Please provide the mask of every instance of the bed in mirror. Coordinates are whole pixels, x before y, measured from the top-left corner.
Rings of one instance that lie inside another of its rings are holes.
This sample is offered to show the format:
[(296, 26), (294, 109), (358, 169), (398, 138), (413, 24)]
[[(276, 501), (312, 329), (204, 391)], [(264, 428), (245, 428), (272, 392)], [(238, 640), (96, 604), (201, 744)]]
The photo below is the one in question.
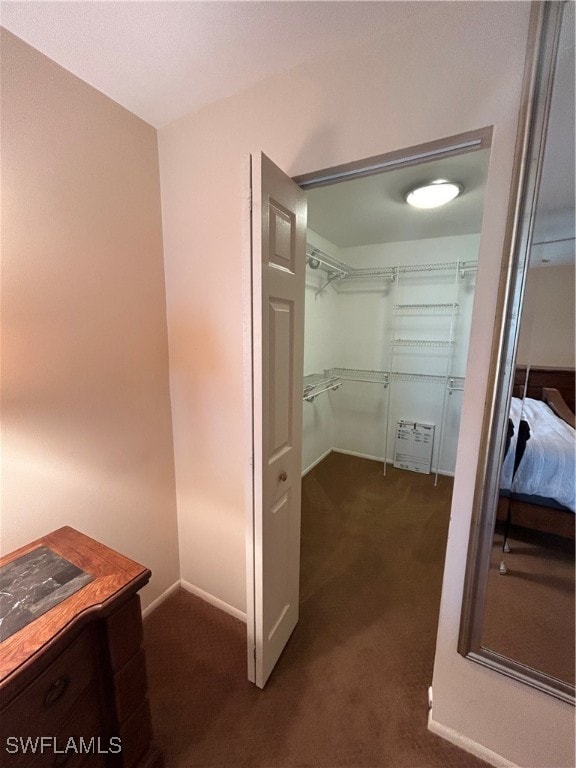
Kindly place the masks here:
[(532, 76), (527, 136), (524, 144), (515, 239), (512, 245), (507, 284), (503, 286), (502, 307), (503, 325), (495, 349), (492, 374), (495, 389), (485, 417), (483, 462), (478, 474), (458, 651), (467, 657), (574, 704), (575, 698), (575, 579), (574, 566), (576, 462), (575, 448), (574, 303), (575, 268), (574, 117), (574, 3), (543, 3), (538, 10), (539, 45)]

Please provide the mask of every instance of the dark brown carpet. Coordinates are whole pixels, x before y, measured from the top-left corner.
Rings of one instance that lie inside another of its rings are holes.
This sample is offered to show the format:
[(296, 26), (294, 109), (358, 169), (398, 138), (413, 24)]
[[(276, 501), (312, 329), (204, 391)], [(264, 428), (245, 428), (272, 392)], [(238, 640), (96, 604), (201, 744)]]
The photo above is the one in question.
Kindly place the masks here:
[(575, 613), (574, 590), (575, 581), (574, 542), (520, 528), (513, 527), (509, 539), (511, 552), (504, 555), (508, 573), (500, 576), (499, 567), (503, 556), (501, 548), (503, 537), (500, 531), (495, 536), (488, 581), (484, 627), (482, 642), (484, 646), (558, 679), (575, 685)]
[(427, 688), (431, 681), (452, 482), (444, 477), (434, 489), (433, 478), (391, 468), (384, 479), (380, 463), (333, 453), (303, 479), (301, 598), (300, 621), (264, 692), (246, 682), (245, 625), (181, 590), (166, 601), (144, 622), (152, 711), (157, 741), (165, 754), (167, 768), (435, 768), (482, 768), (485, 764), (427, 731)]

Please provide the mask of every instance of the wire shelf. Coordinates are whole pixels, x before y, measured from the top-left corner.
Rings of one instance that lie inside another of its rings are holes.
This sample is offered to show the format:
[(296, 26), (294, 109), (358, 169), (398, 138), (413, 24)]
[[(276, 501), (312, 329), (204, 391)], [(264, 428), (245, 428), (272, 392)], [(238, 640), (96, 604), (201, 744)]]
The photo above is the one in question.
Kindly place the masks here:
[(352, 269), (346, 264), (335, 258), (318, 248), (309, 246), (306, 248), (307, 264), (312, 269), (322, 269), (330, 274), (336, 273), (343, 277), (347, 276)]
[(456, 312), (459, 308), (459, 303), (430, 303), (428, 304), (398, 304), (394, 305), (394, 311), (398, 313), (409, 314), (440, 314), (444, 312)]
[(457, 268), (461, 271), (466, 271), (475, 270), (477, 267), (477, 260), (470, 260), (461, 262), (456, 261), (440, 262), (421, 264), (401, 265), (398, 268), (398, 272), (405, 274), (410, 273), (436, 271), (453, 270)]
[(332, 256), (321, 249), (308, 245), (306, 249), (307, 263), (310, 269), (321, 269), (327, 273), (330, 279), (317, 293), (321, 293), (333, 280), (342, 280), (380, 278), (395, 280), (398, 274), (404, 274), (435, 271), (446, 271), (458, 269), (462, 276), (467, 272), (477, 270), (477, 261), (472, 260), (461, 262), (455, 261), (420, 264), (362, 268), (355, 268)]
[[(387, 371), (360, 369), (336, 368), (326, 369), (324, 377), (317, 375), (320, 383), (334, 378), (340, 382), (345, 381), (356, 381), (368, 383), (375, 383), (387, 385), (391, 381), (409, 381), (423, 383), (445, 383), (449, 391), (463, 390), (465, 378), (458, 376), (447, 376), (442, 374), (415, 373), (399, 371)], [(304, 377), (306, 382), (311, 377)]]
[(420, 373), (413, 373), (396, 371), (391, 373), (391, 379), (397, 381), (427, 383), (443, 383), (447, 378), (443, 375)]
[(384, 278), (392, 280), (396, 277), (396, 267), (383, 267), (381, 268), (352, 268), (346, 277), (349, 279), (380, 278)]
[(338, 377), (325, 373), (323, 374), (311, 374), (304, 377), (304, 382), (303, 399), (308, 402), (313, 402), (317, 396), (327, 391), (332, 391), (341, 386), (342, 382)]
[(331, 368), (325, 372), (342, 380), (353, 381), (358, 381), (370, 383), (388, 384), (389, 376), (389, 372), (374, 370), (340, 368)]
[(412, 340), (404, 339), (395, 339), (390, 343), (394, 346), (401, 346), (415, 348), (417, 347), (422, 348), (449, 348), (454, 346), (454, 341), (438, 340), (422, 340), (416, 339)]
[[(326, 370), (324, 384), (320, 381), (315, 388), (305, 390), (305, 399), (312, 402), (315, 396), (323, 391), (337, 389), (342, 382), (364, 382), (384, 386), (386, 405), (384, 448), (384, 475), (386, 471), (391, 403), (395, 382), (411, 382), (443, 389), (438, 455), (436, 463), (435, 486), (438, 482), (439, 468), (441, 464), (444, 429), (448, 399), (455, 392), (464, 391), (464, 377), (448, 375), (453, 365), (453, 354), (456, 347), (454, 325), (461, 308), (458, 302), (458, 285), (468, 274), (477, 271), (477, 260), (436, 262), (421, 264), (407, 264), (391, 266), (355, 268), (313, 246), (306, 246), (307, 264), (311, 270), (322, 270), (327, 278), (318, 281), (317, 298), (332, 282), (337, 291), (338, 284), (352, 280), (386, 280), (392, 284), (382, 288), (390, 297), (398, 293), (398, 287), (413, 288), (421, 283), (415, 276), (425, 273), (443, 273), (442, 280), (447, 278), (454, 281), (453, 302), (436, 303), (393, 303), (393, 313), (396, 317), (445, 315), (450, 317), (450, 326), (447, 338), (443, 340), (391, 338), (388, 364), (391, 368), (387, 371), (366, 369), (332, 368)], [(395, 349), (401, 347), (412, 349), (444, 350), (445, 374), (417, 373), (391, 370), (399, 361), (394, 361)], [(398, 322), (392, 335), (405, 333)], [(331, 386), (331, 376), (340, 384)]]
[(414, 373), (395, 371), (390, 373), (391, 379), (395, 381), (426, 383), (445, 383), (448, 391), (463, 390), (465, 381), (464, 377), (449, 376), (438, 374)]

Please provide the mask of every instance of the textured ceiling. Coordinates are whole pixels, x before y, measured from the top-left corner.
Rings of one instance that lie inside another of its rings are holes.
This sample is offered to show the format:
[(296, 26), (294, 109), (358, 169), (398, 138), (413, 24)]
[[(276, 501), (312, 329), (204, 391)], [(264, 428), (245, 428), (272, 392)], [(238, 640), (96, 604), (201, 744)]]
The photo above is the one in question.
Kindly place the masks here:
[(436, 2), (315, 2), (202, 1), (174, 2), (170, 0), (106, 2), (44, 2), (3, 0), (1, 4), (1, 22), (4, 27), (73, 73), (157, 128), (221, 98), (237, 93), (261, 80), (336, 50), (367, 44), (372, 39), (392, 34), (418, 16), (434, 14)]
[[(437, 2), (366, 2), (359, 0), (332, 2), (309, 0), (305, 2), (214, 0), (141, 2), (137, 0), (90, 2), (1, 0), (1, 25), (154, 126), (164, 125), (221, 98), (237, 93), (261, 80), (315, 58), (346, 48), (356, 48), (385, 37), (437, 10)], [(481, 220), (481, 200), (486, 166), (479, 167), (483, 152), (443, 161), (450, 164), (436, 169), (421, 166), (311, 191), (311, 227), (338, 244), (346, 245), (479, 232)], [(561, 237), (574, 237), (574, 3), (568, 3), (558, 62), (558, 71), (535, 234), (541, 239), (551, 239), (561, 230)], [(464, 183), (467, 192), (447, 208), (428, 212), (412, 211), (400, 201), (405, 188), (429, 175), (456, 178)]]

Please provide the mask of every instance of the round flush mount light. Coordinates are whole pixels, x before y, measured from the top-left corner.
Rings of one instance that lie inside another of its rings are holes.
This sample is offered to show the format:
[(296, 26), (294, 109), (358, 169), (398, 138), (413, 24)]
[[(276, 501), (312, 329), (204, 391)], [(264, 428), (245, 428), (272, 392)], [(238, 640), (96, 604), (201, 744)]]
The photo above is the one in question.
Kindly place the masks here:
[(413, 189), (406, 195), (405, 200), (408, 204), (421, 209), (429, 209), (438, 207), (444, 205), (454, 199), (462, 193), (464, 189), (462, 185), (457, 183), (448, 181), (444, 179), (438, 179), (428, 184), (419, 186)]

